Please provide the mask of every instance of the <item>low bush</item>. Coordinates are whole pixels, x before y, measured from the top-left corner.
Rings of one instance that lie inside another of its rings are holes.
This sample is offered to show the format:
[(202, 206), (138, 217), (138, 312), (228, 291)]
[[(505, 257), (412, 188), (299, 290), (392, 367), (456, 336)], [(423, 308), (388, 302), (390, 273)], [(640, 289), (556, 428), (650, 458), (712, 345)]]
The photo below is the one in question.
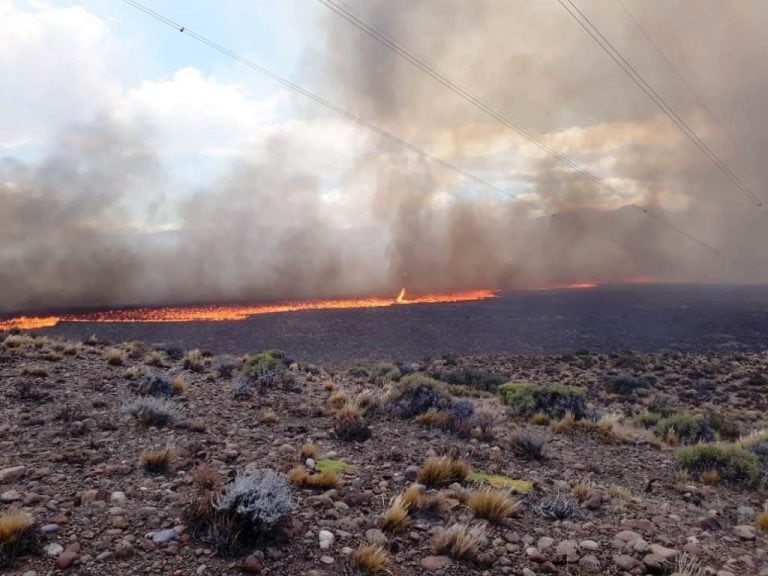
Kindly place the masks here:
[(536, 511), (545, 518), (556, 520), (562, 520), (571, 519), (575, 517), (577, 513), (577, 505), (575, 501), (562, 497), (559, 493), (555, 497), (542, 500), (536, 507)]
[(294, 383), (293, 375), (287, 370), (291, 362), (283, 351), (272, 350), (252, 355), (247, 355), (244, 360), (241, 370), (242, 374), (256, 382), (261, 386), (266, 387), (290, 388)]
[(722, 481), (733, 483), (754, 484), (761, 479), (760, 463), (757, 455), (742, 446), (736, 444), (718, 443), (716, 444), (701, 444), (680, 449), (677, 453), (677, 459), (681, 467), (695, 477), (700, 478), (703, 473), (716, 469)]
[(404, 377), (392, 388), (387, 400), (392, 410), (401, 417), (410, 418), (426, 412), (431, 409), (438, 411), (447, 410), (451, 404), (450, 396), (446, 390), (444, 384), (422, 374), (413, 374)]
[(38, 544), (38, 537), (33, 518), (28, 513), (8, 511), (0, 514), (0, 567), (8, 566), (18, 557), (34, 552)]
[(543, 413), (556, 418), (561, 418), (568, 412), (572, 413), (577, 420), (589, 416), (589, 411), (585, 399), (585, 391), (580, 388), (559, 384), (539, 385), (522, 382), (511, 382), (500, 386), (498, 390), (504, 403), (508, 405), (514, 414), (523, 415), (533, 415), (539, 413)]
[(682, 412), (659, 420), (654, 429), (654, 434), (659, 437), (663, 438), (667, 438), (671, 435), (675, 436), (678, 442), (685, 444), (694, 444), (700, 442), (713, 442), (715, 439), (715, 432), (708, 422), (703, 416), (689, 413)]
[(448, 370), (433, 372), (432, 376), (439, 380), (453, 385), (464, 386), (487, 392), (495, 392), (498, 387), (505, 382), (505, 378), (500, 375), (487, 371), (472, 367), (462, 367), (464, 368), (453, 370)]
[(417, 481), (422, 484), (429, 487), (438, 486), (436, 487), (445, 486), (455, 482), (463, 482), (471, 472), (470, 466), (465, 461), (446, 457), (433, 457), (427, 459), (417, 473)]
[(171, 379), (168, 375), (155, 373), (146, 373), (136, 389), (137, 394), (144, 396), (152, 396), (169, 398), (181, 394), (184, 389), (184, 385), (178, 383), (177, 379)]
[(605, 384), (607, 389), (615, 394), (622, 395), (629, 395), (633, 393), (638, 389), (646, 387), (644, 382), (641, 378), (629, 373), (621, 373), (617, 375), (609, 375), (605, 377)]
[(468, 400), (455, 400), (451, 406), (451, 427), (454, 432), (462, 436), (470, 436), (472, 424), (472, 419), (475, 413), (475, 408), (474, 403)]
[(362, 442), (370, 438), (371, 434), (371, 430), (364, 420), (362, 415), (362, 411), (355, 405), (348, 403), (341, 408), (334, 414), (333, 427), (335, 435), (342, 440)]
[(132, 416), (140, 423), (146, 426), (154, 426), (161, 427), (170, 425), (181, 419), (182, 413), (176, 405), (169, 401), (162, 399), (149, 396), (145, 396), (127, 400), (121, 405), (121, 412)]
[(543, 435), (526, 432), (521, 432), (513, 435), (510, 439), (510, 449), (518, 457), (528, 460), (540, 460), (544, 459), (544, 449), (547, 440)]
[(232, 384), (232, 394), (234, 399), (241, 400), (246, 400), (252, 397), (253, 385), (252, 381), (245, 378), (236, 378)]

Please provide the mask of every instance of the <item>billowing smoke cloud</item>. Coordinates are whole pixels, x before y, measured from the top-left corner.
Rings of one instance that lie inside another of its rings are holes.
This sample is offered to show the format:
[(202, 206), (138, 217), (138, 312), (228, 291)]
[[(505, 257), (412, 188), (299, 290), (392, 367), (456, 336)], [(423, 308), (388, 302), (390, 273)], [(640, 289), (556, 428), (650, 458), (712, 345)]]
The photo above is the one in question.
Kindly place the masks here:
[[(275, 131), (235, 161), (221, 177), (180, 194), (162, 192), (179, 186), (167, 168), (151, 122), (127, 122), (114, 113), (68, 129), (43, 162), (27, 164), (7, 159), (0, 163), (0, 311), (67, 307), (309, 297), (394, 292), (402, 285), (417, 291), (520, 287), (581, 281), (620, 281), (643, 277), (672, 281), (742, 282), (768, 280), (764, 246), (768, 238), (764, 217), (643, 96), (555, 3), (531, 3), (443, 1), (369, 0), (358, 11), (509, 117), (597, 173), (629, 197), (619, 200), (507, 130), (331, 12), (317, 12), (322, 50), (305, 54), (307, 77), (331, 100), (510, 192), (500, 195), (369, 134), (350, 142), (351, 162), (332, 178), (305, 160), (295, 133)], [(766, 80), (755, 74), (763, 58), (757, 5), (713, 3), (710, 11), (693, 2), (661, 13), (658, 5), (627, 3), (724, 120), (731, 135), (747, 150), (765, 150), (768, 137), (751, 119), (767, 97)], [(598, 2), (582, 2), (585, 11), (742, 178), (760, 195), (768, 169), (744, 158), (653, 53), (623, 12)], [(722, 250), (720, 255), (673, 231), (675, 226)], [(323, 124), (324, 112), (304, 106), (293, 112)], [(174, 226), (156, 226), (168, 213)]]

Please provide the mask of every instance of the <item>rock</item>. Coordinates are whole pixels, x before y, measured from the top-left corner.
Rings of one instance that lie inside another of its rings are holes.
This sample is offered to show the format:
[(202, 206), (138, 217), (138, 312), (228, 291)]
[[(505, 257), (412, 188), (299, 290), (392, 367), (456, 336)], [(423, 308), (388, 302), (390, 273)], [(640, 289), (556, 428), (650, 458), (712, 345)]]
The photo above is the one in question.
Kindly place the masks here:
[(440, 570), (446, 568), (452, 564), (452, 560), (446, 556), (429, 556), (421, 559), (421, 565), (422, 569), (429, 571), (433, 571)]
[(756, 536), (754, 527), (747, 525), (738, 525), (734, 527), (734, 532), (737, 537), (742, 540), (755, 540)]
[(78, 554), (74, 552), (70, 551), (65, 551), (57, 557), (56, 562), (57, 567), (61, 569), (66, 569), (70, 567), (78, 558)]
[(415, 465), (412, 465), (407, 467), (404, 473), (404, 479), (408, 482), (412, 482), (416, 480), (419, 471), (419, 467)]
[(569, 563), (574, 563), (579, 561), (578, 545), (575, 541), (569, 540), (564, 540), (557, 544), (555, 551), (555, 557), (564, 560)]
[(579, 548), (584, 550), (591, 551), (597, 551), (600, 547), (598, 543), (593, 540), (584, 540), (579, 543)]
[(614, 563), (620, 568), (625, 571), (630, 571), (634, 568), (640, 564), (640, 562), (631, 556), (624, 554), (614, 557)]
[(333, 557), (325, 555), (326, 556), (321, 556), (320, 561), (325, 564), (329, 565), (335, 563), (335, 561)]
[(64, 547), (57, 543), (50, 543), (43, 548), (45, 554), (51, 557), (56, 557), (64, 551)]
[(241, 568), (242, 572), (250, 574), (261, 574), (264, 568), (263, 562), (254, 555), (249, 555), (242, 561)]
[(318, 535), (320, 548), (324, 550), (331, 548), (335, 541), (335, 537), (333, 533), (327, 530), (321, 530)]
[(169, 542), (178, 539), (178, 535), (176, 531), (172, 529), (167, 529), (156, 532), (152, 536), (152, 542), (156, 544), (161, 544)]
[(310, 457), (305, 460), (305, 464), (306, 468), (310, 470), (314, 470), (315, 468), (316, 463), (314, 459)]
[(624, 530), (615, 535), (616, 539), (627, 543), (634, 540), (641, 539), (641, 536), (636, 532), (628, 530)]
[(13, 502), (22, 500), (22, 496), (21, 493), (15, 490), (10, 490), (0, 494), (0, 501), (5, 502)]
[(366, 540), (371, 544), (376, 544), (383, 545), (387, 543), (387, 538), (381, 530), (377, 529), (368, 529), (365, 533)]
[(667, 568), (668, 564), (666, 560), (663, 557), (656, 554), (647, 554), (643, 559), (643, 563), (648, 571), (654, 573), (661, 573)]
[(658, 555), (667, 560), (673, 559), (679, 554), (679, 550), (670, 549), (658, 544), (651, 544), (649, 548), (651, 553)]
[(17, 481), (25, 475), (27, 469), (26, 466), (21, 465), (0, 470), (0, 484), (7, 483), (11, 483)]
[(601, 565), (599, 559), (595, 555), (589, 554), (581, 558), (578, 562), (578, 564), (581, 570), (587, 573), (594, 573), (592, 574), (602, 573)]
[(118, 503), (122, 503), (126, 502), (127, 499), (125, 494), (121, 491), (114, 491), (110, 496), (110, 501), (113, 502)]
[(47, 524), (42, 526), (40, 530), (41, 530), (41, 533), (46, 534), (52, 534), (57, 532), (60, 530), (60, 526), (58, 524), (52, 523), (51, 524)]
[(541, 537), (538, 541), (536, 547), (540, 550), (545, 550), (552, 547), (555, 541), (552, 537)]

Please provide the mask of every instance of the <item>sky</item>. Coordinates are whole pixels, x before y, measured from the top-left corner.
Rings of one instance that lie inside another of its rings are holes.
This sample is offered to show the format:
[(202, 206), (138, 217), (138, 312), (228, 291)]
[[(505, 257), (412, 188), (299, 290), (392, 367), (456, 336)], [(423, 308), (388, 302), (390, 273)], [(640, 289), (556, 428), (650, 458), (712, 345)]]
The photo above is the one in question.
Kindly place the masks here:
[[(380, 137), (164, 25), (121, 0), (0, 0), (0, 309), (290, 295), (329, 295), (394, 290), (404, 279), (425, 290), (593, 280), (620, 281), (641, 276), (673, 281), (757, 281), (768, 277), (766, 263), (757, 247), (767, 239), (756, 207), (717, 170), (589, 38), (556, 1), (364, 0), (348, 3), (361, 15), (555, 150), (579, 162), (622, 193), (623, 199), (605, 192), (464, 101), (313, 0), (146, 0), (145, 5), (491, 185), (490, 189)], [(577, 4), (744, 183), (764, 198), (768, 172), (758, 155), (766, 145), (765, 115), (766, 81), (759, 72), (768, 54), (768, 4), (719, 0), (623, 1), (665, 54), (660, 56), (617, 1), (581, 0)], [(729, 255), (725, 264), (684, 236), (658, 226), (662, 219)], [(136, 276), (130, 283), (115, 280), (125, 268)], [(646, 219), (638, 207), (658, 216)]]

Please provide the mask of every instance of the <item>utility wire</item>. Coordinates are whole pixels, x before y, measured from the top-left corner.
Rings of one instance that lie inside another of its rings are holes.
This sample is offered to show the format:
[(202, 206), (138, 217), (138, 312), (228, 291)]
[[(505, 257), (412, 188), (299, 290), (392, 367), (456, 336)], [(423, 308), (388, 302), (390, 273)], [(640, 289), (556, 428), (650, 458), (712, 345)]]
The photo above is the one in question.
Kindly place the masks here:
[(566, 11), (633, 81), (686, 136), (705, 156), (714, 165), (744, 194), (750, 199), (755, 206), (768, 215), (768, 210), (761, 199), (744, 184), (737, 176), (676, 112), (610, 42), (578, 7), (570, 0), (556, 0)]
[[(520, 198), (482, 178), (431, 153), (359, 117), (267, 69), (211, 40), (134, 0), (121, 0), (125, 3), (141, 11), (164, 24), (173, 28), (199, 42), (297, 92), (323, 106), (399, 145), (425, 159), (454, 172), (490, 190), (509, 196), (514, 200), (523, 202), (539, 209), (538, 205), (526, 199)], [(718, 255), (724, 256), (731, 261), (745, 263), (735, 257), (724, 255), (722, 251), (706, 242), (662, 220), (655, 218), (676, 232)], [(590, 179), (601, 184), (604, 189), (616, 190), (582, 167), (585, 176), (591, 175)], [(552, 150), (552, 155), (566, 163), (574, 162), (565, 157)], [(645, 214), (650, 214), (647, 210), (631, 203), (631, 207)], [(625, 199), (630, 196), (617, 190), (616, 194)], [(521, 136), (528, 133), (521, 129)], [(542, 148), (547, 149), (546, 144), (541, 143)], [(580, 172), (578, 163), (573, 163)], [(531, 142), (538, 143), (536, 139)]]
[(722, 132), (730, 141), (733, 145), (751, 164), (753, 169), (757, 162), (753, 155), (749, 152), (726, 126), (689, 81), (685, 77), (679, 69), (670, 59), (659, 45), (650, 35), (630, 10), (623, 0), (617, 0), (618, 3), (643, 36), (659, 55), (667, 66), (686, 88), (696, 101), (701, 108), (706, 112)]
[[(606, 191), (625, 200), (630, 200), (629, 195), (615, 188), (574, 160), (560, 153), (501, 113), (492, 108), (478, 97), (462, 87), (391, 37), (382, 29), (366, 21), (350, 7), (340, 0), (317, 0), (322, 4), (353, 25), (372, 37), (441, 84), (445, 86), (476, 107), (540, 148), (556, 159), (564, 163)], [(735, 260), (739, 259), (724, 254), (720, 249), (709, 244), (647, 209), (632, 203), (631, 207), (701, 247), (710, 250), (719, 256)]]

